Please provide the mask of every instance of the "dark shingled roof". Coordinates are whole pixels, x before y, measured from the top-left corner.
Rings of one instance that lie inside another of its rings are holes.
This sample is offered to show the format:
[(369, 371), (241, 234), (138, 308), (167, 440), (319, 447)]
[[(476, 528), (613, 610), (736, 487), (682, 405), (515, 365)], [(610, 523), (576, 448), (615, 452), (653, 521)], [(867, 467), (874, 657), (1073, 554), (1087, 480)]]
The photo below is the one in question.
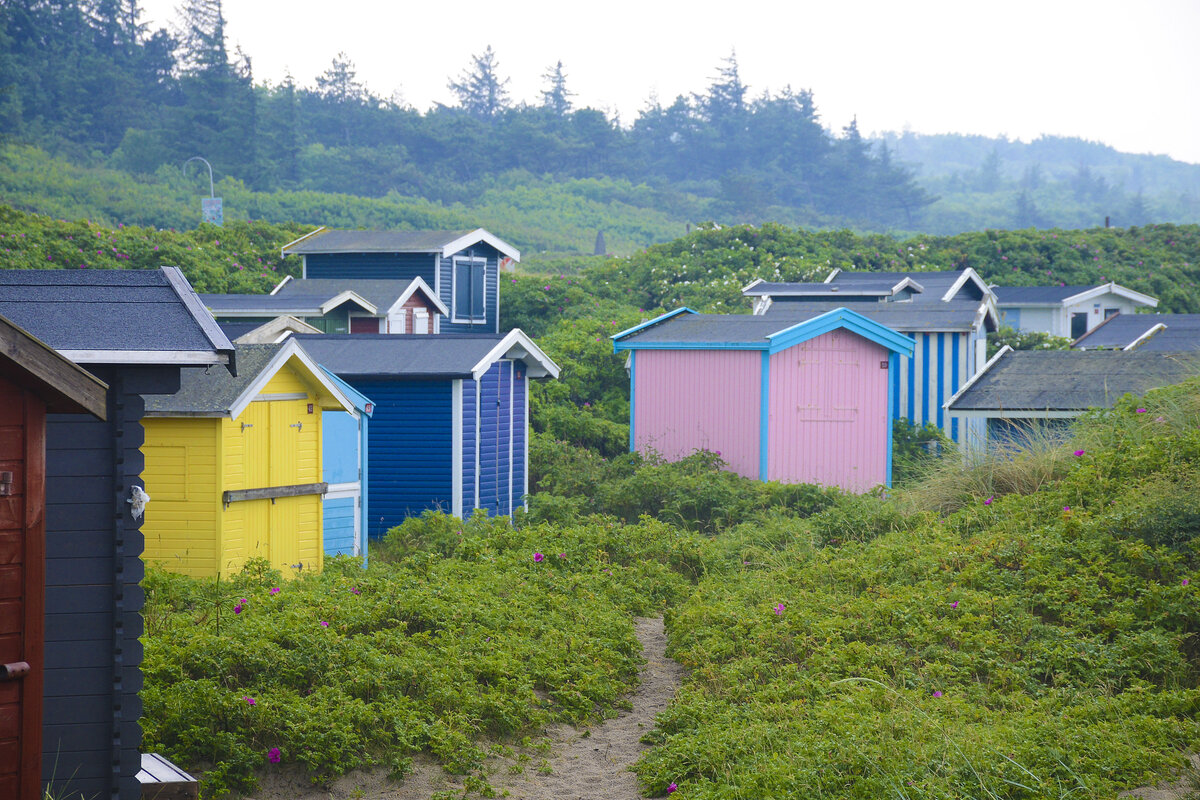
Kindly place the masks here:
[[(972, 300), (955, 300), (950, 302), (926, 303), (856, 303), (848, 306), (853, 310), (874, 321), (901, 332), (946, 331), (971, 331), (980, 312), (980, 302)], [(803, 321), (831, 310), (828, 302), (813, 302), (776, 300), (761, 318), (776, 321), (775, 324), (785, 327), (788, 320), (792, 323)]]
[(201, 294), (200, 298), (204, 305), (217, 315), (224, 313), (261, 311), (269, 315), (279, 315), (293, 313), (319, 313), (320, 305), (332, 295), (321, 298), (298, 297), (282, 297), (263, 294)]
[(205, 305), (216, 313), (247, 312), (262, 310), (275, 314), (307, 314), (318, 313), (322, 304), (346, 291), (352, 291), (374, 306), (381, 313), (390, 308), (410, 287), (414, 280), (348, 279), (295, 279), (284, 283), (276, 294), (205, 294), (200, 296)]
[(1098, 351), (1012, 351), (1004, 354), (950, 405), (950, 410), (1029, 411), (1054, 410), (1076, 411), (1094, 407), (1107, 408), (1126, 393), (1141, 394), (1151, 389), (1177, 383), (1200, 373), (1200, 354), (1179, 354), (1133, 351)]
[(1059, 304), (1065, 299), (1084, 292), (1097, 288), (1097, 286), (1018, 286), (1014, 287), (996, 286), (992, 288), (997, 297), (997, 305)]
[(148, 414), (160, 413), (209, 416), (216, 416), (228, 413), (241, 394), (254, 382), (285, 343), (270, 344), (236, 345), (238, 376), (233, 378), (224, 367), (192, 367), (181, 370), (181, 389), (173, 395), (145, 395), (145, 409)]
[(913, 294), (912, 303), (930, 303), (939, 302), (946, 293), (962, 275), (962, 271), (928, 271), (892, 272), (854, 271), (841, 271), (834, 277), (830, 284), (844, 287), (848, 290), (874, 285), (882, 280), (892, 286), (907, 277), (921, 285), (923, 292)]
[[(767, 337), (798, 323), (802, 319), (782, 320), (774, 317), (739, 314), (732, 315), (683, 313), (623, 338), (621, 343), (673, 343), (677, 342), (698, 343), (762, 344)], [(832, 311), (831, 307), (824, 305), (822, 313)]]
[(474, 335), (470, 334), (407, 335), (387, 334), (305, 334), (294, 336), (315, 361), (340, 376), (396, 378), (447, 377), (471, 377), (472, 369), (506, 336), (493, 334)]
[(172, 268), (149, 270), (0, 270), (0, 313), (59, 351), (200, 351), (229, 353), (233, 347), (201, 305), (180, 273)]
[(356, 230), (328, 230), (308, 237), (284, 249), (287, 254), (332, 253), (350, 252), (427, 253), (440, 253), (446, 245), (473, 232), (468, 229), (452, 231), (378, 231)]
[(1117, 314), (1108, 319), (1077, 340), (1072, 346), (1077, 349), (1121, 349), (1135, 341), (1155, 326), (1161, 324), (1166, 326), (1165, 330), (1158, 331), (1150, 338), (1137, 346), (1136, 350), (1151, 352), (1178, 352), (1200, 350), (1200, 314)]
[(246, 322), (221, 320), (218, 324), (222, 330), (230, 340), (234, 340), (260, 327), (266, 323), (256, 322)]
[(761, 282), (743, 292), (748, 296), (788, 294), (794, 296), (830, 296), (850, 299), (856, 294), (863, 294), (873, 299), (883, 296), (890, 296), (896, 285), (904, 278), (894, 279), (885, 277), (880, 278), (873, 274), (876, 280), (868, 281), (855, 281), (851, 284), (803, 282), (794, 283), (780, 282)]

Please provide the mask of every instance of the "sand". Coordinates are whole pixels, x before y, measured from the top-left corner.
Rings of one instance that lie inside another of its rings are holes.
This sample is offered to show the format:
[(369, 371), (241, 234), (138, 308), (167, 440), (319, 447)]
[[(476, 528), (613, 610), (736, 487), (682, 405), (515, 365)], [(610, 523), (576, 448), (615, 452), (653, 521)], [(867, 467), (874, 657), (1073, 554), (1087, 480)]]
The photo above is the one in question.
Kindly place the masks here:
[[(523, 800), (639, 800), (643, 797), (634, 774), (628, 770), (648, 747), (639, 740), (654, 727), (654, 716), (666, 708), (684, 676), (683, 668), (665, 656), (666, 638), (662, 618), (636, 618), (635, 632), (642, 644), (645, 662), (639, 671), (639, 686), (629, 698), (631, 709), (587, 728), (556, 724), (546, 731), (550, 748), (524, 750), (525, 760), (519, 760), (521, 753), (491, 758), (485, 767), (488, 782), (502, 796)], [(325, 786), (313, 786), (302, 769), (293, 767), (261, 777), (259, 790), (250, 796), (255, 800), (426, 800), (439, 791), (463, 794), (463, 777), (446, 774), (431, 758), (420, 756), (414, 759), (414, 771), (399, 783), (388, 780), (385, 770), (357, 770)]]

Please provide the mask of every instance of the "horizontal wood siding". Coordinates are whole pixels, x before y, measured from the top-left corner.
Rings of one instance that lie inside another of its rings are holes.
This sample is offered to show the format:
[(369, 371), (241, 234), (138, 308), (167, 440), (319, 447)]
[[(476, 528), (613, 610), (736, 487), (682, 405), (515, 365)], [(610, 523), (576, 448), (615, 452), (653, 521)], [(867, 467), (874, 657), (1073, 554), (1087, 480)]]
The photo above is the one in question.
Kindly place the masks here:
[(348, 383), (375, 402), (375, 410), (371, 420), (368, 453), (369, 470), (367, 488), (370, 504), (369, 536), (378, 538), (410, 516), (417, 516), (427, 509), (452, 510), (452, 432), (451, 381), (387, 381), (350, 378)]
[(690, 350), (640, 350), (636, 355), (634, 410), (635, 450), (644, 453), (656, 453), (669, 460), (677, 460), (699, 449), (719, 451), (731, 471), (750, 478), (759, 478), (759, 433), (761, 353), (756, 351)]
[(511, 510), (522, 506), (524, 502), (526, 452), (528, 444), (528, 423), (525, 410), (525, 398), (528, 387), (527, 369), (523, 363), (518, 363), (514, 369), (512, 412), (514, 434), (513, 439), (511, 502)]
[(141, 666), (143, 537), (126, 501), (143, 470), (142, 394), (169, 394), (179, 390), (178, 369), (147, 367), (112, 368), (99, 366), (89, 370), (109, 384), (108, 423), (77, 415), (50, 415), (47, 420), (47, 561), (45, 691), (43, 735), (42, 779), (81, 796), (132, 800), (141, 796), (136, 774), (140, 766)]
[(144, 483), (151, 500), (146, 509), (143, 528), (145, 539), (144, 561), (158, 564), (167, 569), (196, 577), (213, 576), (217, 564), (220, 530), (218, 455), (221, 421), (216, 419), (151, 418), (144, 421), (146, 442), (141, 449), (145, 459)]
[(498, 263), (499, 255), (498, 251), (488, 245), (481, 244), (453, 255), (463, 257), (470, 256), (486, 258), (484, 298), (486, 312), (484, 321), (473, 324), (453, 323), (454, 311), (453, 284), (453, 256), (440, 259), (440, 276), (439, 297), (450, 311), (450, 316), (440, 319), (440, 333), (477, 333), (484, 332), (499, 333)]
[(848, 331), (838, 329), (770, 356), (770, 374), (768, 478), (788, 483), (815, 483), (861, 493), (887, 480), (889, 371), (879, 365), (888, 363), (889, 352), (883, 347)]
[(330, 556), (342, 554), (347, 555), (354, 555), (354, 528), (356, 503), (353, 497), (324, 499), (323, 508), (324, 519), (323, 526), (323, 537), (325, 554)]
[(384, 279), (399, 280), (420, 277), (431, 287), (435, 285), (435, 254), (389, 253), (341, 253), (337, 254), (310, 254), (305, 257), (307, 279)]
[(462, 449), (462, 512), (464, 517), (468, 517), (475, 506), (476, 486), (476, 453), (477, 445), (476, 414), (476, 397), (477, 383), (473, 380), (463, 379), (462, 384), (462, 434), (463, 438)]

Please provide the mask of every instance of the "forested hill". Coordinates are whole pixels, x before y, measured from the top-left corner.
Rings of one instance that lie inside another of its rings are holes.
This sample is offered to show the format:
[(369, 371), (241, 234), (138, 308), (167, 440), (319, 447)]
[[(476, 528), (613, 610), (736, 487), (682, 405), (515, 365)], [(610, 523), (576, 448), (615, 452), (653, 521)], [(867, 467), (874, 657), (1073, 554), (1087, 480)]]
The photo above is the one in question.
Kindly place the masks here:
[[(334, 194), (308, 200), (307, 207), (344, 205), (348, 227), (373, 227), (389, 214), (344, 198), (399, 198), (410, 206), (453, 207), (473, 213), (488, 192), (533, 186), (532, 211), (513, 200), (523, 229), (535, 228), (543, 192), (565, 184), (569, 195), (608, 194), (651, 217), (646, 230), (628, 230), (623, 252), (676, 236), (686, 223), (713, 219), (725, 223), (775, 221), (812, 227), (947, 233), (987, 227), (1092, 227), (1109, 217), (1115, 225), (1200, 221), (1200, 192), (1193, 189), (1195, 168), (1167, 160), (1128, 175), (1062, 139), (1075, 172), (1064, 175), (1056, 160), (1013, 176), (1003, 147), (965, 149), (952, 169), (930, 159), (953, 148), (916, 147), (910, 137), (869, 142), (855, 122), (836, 132), (825, 127), (811, 91), (745, 85), (732, 56), (717, 66), (716, 76), (694, 94), (649, 103), (632, 121), (574, 105), (568, 66), (548, 64), (542, 96), (531, 104), (509, 97), (498, 52), (463, 53), (464, 72), (448, 78), (447, 104), (422, 111), (377, 95), (358, 80), (351, 55), (341, 55), (307, 86), (290, 79), (279, 85), (256, 83), (249, 56), (227, 50), (221, 0), (187, 0), (181, 30), (147, 30), (135, 0), (9, 0), (0, 6), (0, 133), (11, 144), (32, 145), (77, 167), (112, 169), (163, 185), (190, 156), (202, 155), (212, 163), (216, 176), (257, 195), (259, 205), (230, 206), (234, 215), (281, 220), (261, 198), (281, 191)], [(2, 199), (31, 211), (76, 214), (166, 227), (179, 225), (160, 214), (153, 192), (135, 192), (124, 216), (45, 188), (36, 197), (0, 183)], [(553, 216), (539, 242), (570, 242), (563, 249), (588, 252), (597, 228), (613, 228), (602, 215), (565, 234)], [(208, 190), (207, 173), (192, 173), (192, 191)]]

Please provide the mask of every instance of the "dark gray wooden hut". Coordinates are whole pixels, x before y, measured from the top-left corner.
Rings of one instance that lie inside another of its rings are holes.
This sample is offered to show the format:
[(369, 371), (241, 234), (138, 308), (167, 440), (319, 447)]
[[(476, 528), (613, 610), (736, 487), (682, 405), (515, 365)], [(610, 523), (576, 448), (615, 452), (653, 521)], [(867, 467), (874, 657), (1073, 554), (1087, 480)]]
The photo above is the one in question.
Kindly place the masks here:
[(142, 590), (139, 584), (143, 576), (141, 518), (134, 515), (134, 486), (141, 490), (143, 394), (171, 394), (179, 389), (181, 367), (206, 365), (216, 369), (231, 367), (233, 348), (178, 269), (167, 267), (155, 271), (93, 270), (0, 270), (0, 313), (109, 384), (105, 421), (79, 415), (46, 415), (46, 594), (43, 741), (43, 780), (72, 796), (134, 800), (142, 794), (136, 776), (140, 766)]

